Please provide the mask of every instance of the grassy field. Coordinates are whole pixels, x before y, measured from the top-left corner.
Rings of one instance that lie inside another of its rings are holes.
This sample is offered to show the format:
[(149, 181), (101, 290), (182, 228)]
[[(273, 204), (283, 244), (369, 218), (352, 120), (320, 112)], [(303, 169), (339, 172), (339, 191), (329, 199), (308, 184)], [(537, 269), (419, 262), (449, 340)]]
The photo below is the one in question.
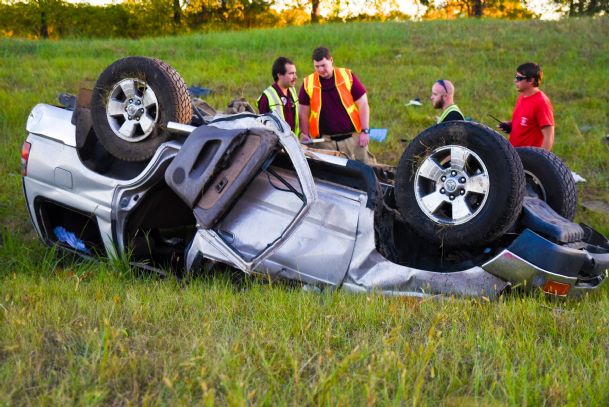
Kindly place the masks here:
[[(580, 201), (609, 202), (608, 144), (603, 140), (609, 132), (607, 69), (609, 65), (609, 18), (554, 22), (470, 20), (446, 22), (352, 24), (208, 34), (139, 40), (37, 42), (0, 38), (0, 219), (3, 242), (0, 248), (0, 404), (155, 404), (426, 405), (608, 405), (609, 397), (609, 289), (576, 302), (555, 301), (537, 295), (507, 297), (495, 302), (457, 299), (419, 300), (348, 294), (341, 292), (307, 293), (297, 287), (243, 278), (229, 271), (186, 280), (136, 276), (113, 262), (73, 263), (42, 247), (31, 227), (21, 192), (19, 153), (28, 112), (37, 102), (56, 103), (58, 93), (92, 86), (100, 72), (115, 59), (129, 55), (149, 55), (168, 61), (188, 82), (214, 89), (210, 104), (222, 108), (234, 97), (243, 96), (252, 102), (271, 81), (270, 66), (276, 55), (293, 57), (301, 77), (311, 72), (310, 52), (321, 43), (332, 48), (337, 66), (351, 67), (369, 90), (373, 127), (388, 127), (389, 141), (371, 145), (380, 161), (395, 164), (404, 148), (399, 139), (411, 139), (434, 122), (435, 113), (428, 102), (421, 107), (404, 106), (414, 96), (426, 102), (435, 79), (451, 79), (457, 87), (456, 100), (466, 115), (492, 126), (488, 113), (508, 119), (516, 97), (512, 82), (515, 67), (528, 59), (541, 63), (545, 73), (543, 88), (553, 101), (557, 123), (555, 152), (588, 182), (579, 187)], [(578, 218), (609, 235), (609, 216), (580, 207)]]

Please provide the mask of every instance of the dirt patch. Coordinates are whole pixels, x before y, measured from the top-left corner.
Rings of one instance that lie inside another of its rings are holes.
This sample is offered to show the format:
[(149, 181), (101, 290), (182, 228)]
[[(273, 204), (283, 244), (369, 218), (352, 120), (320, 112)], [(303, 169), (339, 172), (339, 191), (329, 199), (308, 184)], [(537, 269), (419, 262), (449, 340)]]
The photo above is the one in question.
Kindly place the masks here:
[(606, 202), (602, 200), (585, 200), (581, 202), (580, 201), (580, 205), (586, 209), (592, 211), (601, 213), (609, 216), (609, 203)]

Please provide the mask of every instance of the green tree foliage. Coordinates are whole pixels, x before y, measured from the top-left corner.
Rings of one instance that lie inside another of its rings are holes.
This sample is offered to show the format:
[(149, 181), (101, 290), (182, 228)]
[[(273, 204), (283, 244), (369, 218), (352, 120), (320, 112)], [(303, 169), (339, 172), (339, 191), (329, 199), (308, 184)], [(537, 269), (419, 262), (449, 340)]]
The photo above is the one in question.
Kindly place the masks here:
[(126, 0), (123, 4), (129, 11), (130, 21), (128, 27), (129, 31), (134, 30), (130, 36), (138, 37), (152, 35), (149, 33), (156, 33), (156, 35), (167, 35), (176, 32), (177, 28), (175, 25), (173, 0)]
[(185, 15), (188, 21), (188, 26), (194, 29), (222, 27), (234, 28), (241, 27), (249, 28), (265, 26), (272, 26), (280, 20), (278, 13), (271, 9), (273, 2), (272, 0), (190, 0), (185, 8)]
[[(135, 37), (142, 36), (141, 32), (137, 29), (136, 22), (132, 17), (136, 14), (132, 7), (124, 4), (101, 7), (97, 7), (86, 4), (71, 4), (58, 0), (33, 1), (8, 3), (4, 2), (0, 3), (0, 34), (6, 36), (16, 36), (30, 38), (49, 38), (54, 39), (68, 37)], [(144, 35), (151, 35), (147, 31)]]
[(60, 17), (60, 10), (64, 4), (61, 0), (32, 0), (26, 3), (19, 2), (9, 3), (2, 3), (0, 10), (0, 26), (5, 35), (10, 35), (15, 34), (31, 38), (48, 38), (54, 35), (54, 30), (56, 26), (56, 22)]
[(146, 36), (162, 36), (203, 29), (273, 26), (282, 20), (278, 13), (270, 9), (273, 0), (194, 0), (187, 2), (183, 0), (126, 0), (122, 3), (100, 7), (82, 3), (73, 4), (60, 0), (30, 0), (24, 1), (0, 0), (0, 35), (33, 38), (96, 37), (119, 37), (136, 38)]
[(589, 16), (607, 14), (609, 13), (609, 0), (555, 0), (556, 3), (565, 6), (567, 15), (572, 16)]
[(298, 10), (309, 15), (307, 22), (314, 24), (323, 22), (344, 21), (364, 21), (368, 20), (383, 21), (387, 19), (401, 19), (408, 20), (410, 17), (400, 12), (400, 0), (365, 0), (361, 2), (350, 0), (286, 0), (282, 3), (284, 8)]
[(420, 0), (420, 3), (428, 7), (424, 17), (428, 19), (441, 18), (451, 18), (467, 16), (468, 17), (480, 17), (484, 16), (491, 17), (518, 19), (531, 18), (536, 17), (534, 13), (526, 8), (522, 1), (518, 0)]
[[(104, 6), (95, 6), (85, 3), (69, 3), (64, 0), (0, 0), (0, 35), (32, 38), (51, 39), (71, 37), (120, 37), (133, 38), (172, 35), (191, 31), (264, 27), (272, 27), (331, 21), (406, 19), (411, 17), (400, 13), (400, 0), (365, 0), (363, 8), (355, 9), (353, 0), (124, 0), (120, 3)], [(451, 18), (465, 16), (483, 16), (517, 18), (530, 18), (536, 16), (523, 6), (522, 0), (417, 0), (428, 9), (423, 18)], [(596, 14), (608, 9), (609, 0), (553, 0), (567, 5), (570, 15)]]

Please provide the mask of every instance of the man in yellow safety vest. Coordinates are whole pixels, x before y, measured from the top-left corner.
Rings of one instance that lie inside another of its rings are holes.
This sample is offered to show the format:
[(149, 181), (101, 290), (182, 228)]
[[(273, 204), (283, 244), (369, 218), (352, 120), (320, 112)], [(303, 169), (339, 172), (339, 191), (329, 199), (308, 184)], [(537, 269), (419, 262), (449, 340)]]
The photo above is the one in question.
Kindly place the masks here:
[(298, 97), (294, 87), (297, 79), (296, 68), (294, 64), (290, 59), (283, 57), (279, 57), (274, 62), (272, 68), (272, 75), (275, 82), (270, 86), (265, 89), (258, 99), (258, 109), (261, 114), (275, 111), (290, 127), (293, 132), (297, 135), (299, 134)]
[(349, 69), (333, 67), (333, 59), (329, 50), (324, 47), (318, 47), (314, 51), (312, 56), (315, 72), (306, 77), (299, 93), (299, 109), (301, 137), (301, 141), (309, 142), (313, 139), (321, 139), (325, 141), (315, 144), (316, 148), (336, 150), (344, 154), (350, 159), (354, 159), (369, 164), (377, 163), (374, 157), (368, 150), (369, 138), (369, 119), (370, 111), (365, 87)]
[(455, 88), (451, 81), (442, 79), (436, 81), (432, 87), (431, 96), (430, 98), (434, 109), (442, 109), (442, 114), (438, 117), (437, 122), (438, 123), (457, 120), (464, 120), (464, 116), (458, 107), (454, 102), (454, 96)]

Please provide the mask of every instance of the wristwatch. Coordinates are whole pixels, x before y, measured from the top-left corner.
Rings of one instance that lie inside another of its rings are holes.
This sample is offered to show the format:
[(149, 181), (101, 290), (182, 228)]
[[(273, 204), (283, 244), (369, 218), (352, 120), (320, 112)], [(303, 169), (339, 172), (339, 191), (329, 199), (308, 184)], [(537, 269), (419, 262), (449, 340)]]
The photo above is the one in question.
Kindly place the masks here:
[(364, 128), (360, 131), (365, 134), (369, 134), (370, 133), (370, 129), (368, 128)]

